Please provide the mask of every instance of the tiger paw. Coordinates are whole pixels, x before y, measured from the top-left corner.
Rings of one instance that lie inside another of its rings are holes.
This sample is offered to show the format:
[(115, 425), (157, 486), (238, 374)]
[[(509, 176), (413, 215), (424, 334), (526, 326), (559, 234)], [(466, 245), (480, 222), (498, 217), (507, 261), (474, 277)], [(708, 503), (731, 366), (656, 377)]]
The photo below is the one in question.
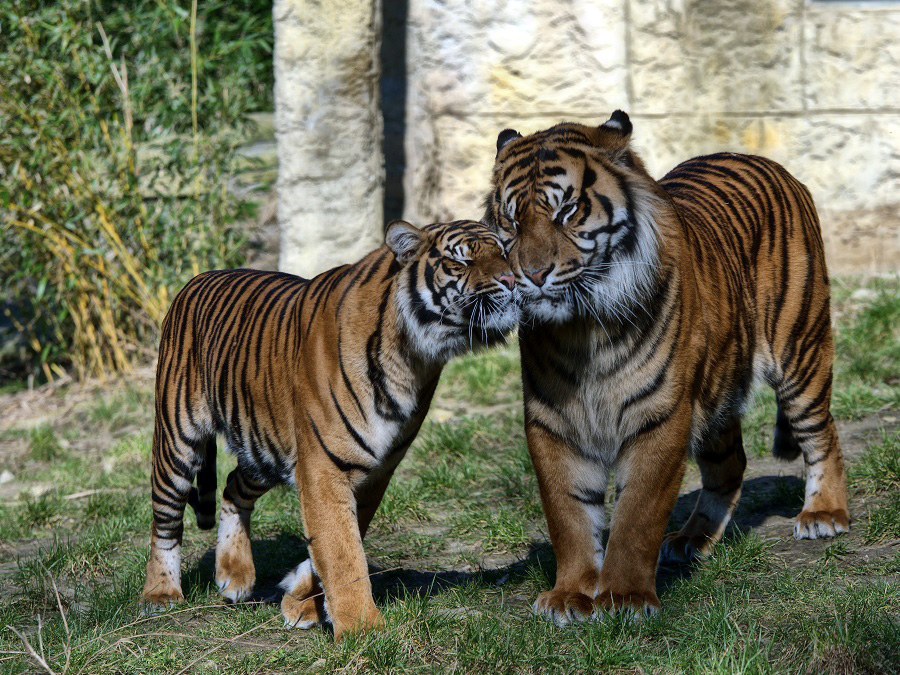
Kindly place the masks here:
[(235, 603), (244, 601), (251, 595), (255, 582), (255, 569), (251, 557), (249, 560), (226, 554), (216, 556), (216, 583), (220, 593), (228, 602)]
[(660, 602), (654, 590), (618, 590), (601, 588), (600, 592), (593, 602), (598, 610), (611, 614), (621, 612), (625, 614), (632, 619), (639, 620), (656, 614), (660, 607)]
[(324, 604), (324, 595), (319, 594), (312, 597), (300, 598), (290, 593), (286, 593), (282, 599), (281, 608), (285, 626), (298, 628), (306, 630), (327, 620), (327, 614)]
[(289, 573), (279, 585), (285, 592), (281, 604), (282, 612), (285, 622), (285, 626), (299, 628), (305, 630), (328, 620), (327, 610), (325, 604), (325, 596), (318, 578), (315, 574), (311, 559), (308, 559), (299, 564), (297, 568)]
[(169, 587), (167, 588), (158, 588), (148, 592), (146, 588), (141, 599), (141, 613), (145, 616), (152, 616), (161, 613), (174, 606), (184, 602), (184, 597), (182, 591), (178, 588)]
[(551, 590), (544, 592), (539, 595), (532, 608), (535, 613), (561, 627), (571, 623), (582, 622), (590, 619), (594, 611), (593, 602), (589, 596), (579, 592), (575, 592)]
[(794, 538), (800, 540), (807, 539), (830, 538), (849, 531), (849, 514), (842, 509), (831, 511), (812, 511), (804, 510), (797, 517), (793, 532)]
[(661, 547), (659, 557), (660, 561), (672, 563), (685, 563), (700, 558), (705, 558), (711, 551), (714, 543), (705, 535), (691, 535), (675, 532), (666, 536)]
[[(344, 621), (332, 619), (332, 624), (334, 628), (334, 637), (336, 642), (340, 642), (349, 633), (362, 634), (383, 629), (385, 625), (383, 617), (380, 611), (375, 607), (374, 603), (369, 600), (369, 606), (356, 614), (358, 618)], [(344, 616), (352, 616), (351, 612), (344, 612)]]

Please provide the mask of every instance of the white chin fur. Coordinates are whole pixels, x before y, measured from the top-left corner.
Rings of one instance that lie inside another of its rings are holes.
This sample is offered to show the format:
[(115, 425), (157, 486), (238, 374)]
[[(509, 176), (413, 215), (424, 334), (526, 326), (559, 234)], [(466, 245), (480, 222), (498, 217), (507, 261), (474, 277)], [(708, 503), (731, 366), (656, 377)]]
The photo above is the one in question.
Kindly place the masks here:
[(520, 310), (518, 306), (513, 304), (509, 304), (503, 310), (495, 312), (487, 317), (484, 323), (484, 327), (504, 334), (510, 332), (516, 328), (520, 319)]
[(570, 319), (573, 315), (572, 308), (568, 302), (564, 301), (555, 302), (545, 298), (540, 298), (536, 300), (529, 300), (526, 296), (525, 300), (523, 321), (527, 321), (529, 318), (546, 323), (561, 323)]

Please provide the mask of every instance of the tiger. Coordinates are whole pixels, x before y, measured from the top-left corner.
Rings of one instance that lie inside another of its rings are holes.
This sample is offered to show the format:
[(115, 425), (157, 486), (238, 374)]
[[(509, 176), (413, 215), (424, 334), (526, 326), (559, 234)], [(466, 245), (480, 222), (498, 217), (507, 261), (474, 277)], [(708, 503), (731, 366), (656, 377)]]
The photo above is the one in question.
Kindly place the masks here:
[[(804, 504), (792, 531), (797, 540), (831, 537), (849, 530), (849, 514), (843, 458), (830, 408), (834, 351), (829, 308), (829, 283), (818, 218), (809, 190), (776, 162), (757, 156), (723, 153), (685, 160), (657, 183), (630, 144), (633, 126), (627, 114), (618, 110), (599, 127), (565, 122), (525, 137), (510, 128), (500, 133), (483, 222), (499, 234), (515, 272), (524, 312), (519, 330), (526, 437), (557, 563), (556, 585), (536, 598), (534, 612), (560, 625), (614, 611), (639, 619), (660, 608), (655, 582), (658, 561), (683, 561), (707, 556), (721, 536), (739, 499), (746, 462), (740, 421), (754, 383), (764, 381), (774, 389), (778, 407), (773, 454), (788, 461), (802, 454), (807, 472)], [(680, 530), (664, 537), (689, 455), (698, 463), (703, 485), (692, 514)], [(606, 490), (613, 469), (616, 501), (604, 548)]]
[(177, 294), (162, 325), (156, 383), (151, 479), (152, 531), (142, 601), (147, 610), (184, 601), (180, 575), (184, 510), (190, 503), (203, 530), (215, 526), (216, 484), (216, 434), (223, 434), (226, 449), (237, 457), (237, 468), (229, 474), (222, 496), (215, 559), (215, 582), (227, 602), (239, 602), (250, 597), (256, 578), (250, 543), (250, 517), (257, 499), (278, 483), (297, 487), (309, 556), (284, 578), (281, 609), (286, 625), (305, 628), (330, 620), (337, 641), (350, 632), (377, 629), (384, 621), (373, 600), (362, 541), (391, 477), (422, 425), (444, 364), (453, 356), (501, 343), (518, 324), (515, 279), (497, 235), (477, 221), (457, 221), (418, 228), (404, 221), (394, 221), (386, 228), (385, 244), (355, 263), (337, 267), (308, 280), (290, 274), (244, 269), (206, 272), (194, 278)]

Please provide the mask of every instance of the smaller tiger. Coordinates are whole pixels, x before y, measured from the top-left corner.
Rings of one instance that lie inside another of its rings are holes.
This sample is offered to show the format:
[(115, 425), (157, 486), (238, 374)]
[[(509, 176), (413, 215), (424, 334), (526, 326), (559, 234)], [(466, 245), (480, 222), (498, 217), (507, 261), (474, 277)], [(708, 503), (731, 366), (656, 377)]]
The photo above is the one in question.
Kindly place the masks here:
[(248, 598), (256, 580), (250, 545), (250, 515), (258, 498), (279, 482), (297, 487), (310, 557), (284, 578), (282, 611), (286, 624), (306, 629), (330, 617), (338, 641), (347, 631), (377, 628), (383, 621), (373, 601), (362, 541), (391, 477), (422, 424), (444, 364), (455, 355), (501, 342), (519, 321), (514, 277), (498, 236), (482, 224), (465, 220), (419, 228), (398, 220), (387, 227), (385, 245), (354, 264), (341, 266), (307, 280), (289, 274), (244, 270), (207, 272), (191, 280), (175, 299), (163, 324), (156, 384), (156, 413), (151, 476), (153, 523), (143, 600), (153, 606), (183, 601), (180, 578), (183, 513), (188, 502), (194, 508), (201, 529), (214, 526), (216, 434), (224, 435), (226, 448), (237, 456), (238, 467), (229, 475), (222, 499), (216, 553), (216, 582), (224, 598), (234, 602)]

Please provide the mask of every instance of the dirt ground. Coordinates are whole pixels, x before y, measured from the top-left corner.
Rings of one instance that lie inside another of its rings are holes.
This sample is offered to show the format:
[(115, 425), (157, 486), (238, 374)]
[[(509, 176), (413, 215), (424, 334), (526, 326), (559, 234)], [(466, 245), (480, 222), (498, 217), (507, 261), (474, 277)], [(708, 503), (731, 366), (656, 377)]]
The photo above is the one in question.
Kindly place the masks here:
[[(115, 428), (97, 431), (96, 425), (90, 425), (91, 433), (71, 433), (72, 441), (60, 440), (66, 450), (95, 459), (101, 468), (110, 461), (103, 454), (116, 440), (152, 426), (152, 390), (155, 368), (148, 366), (121, 380), (78, 384), (63, 380), (34, 390), (0, 394), (0, 504), (18, 505), (26, 495), (37, 497), (55, 488), (51, 483), (29, 480), (26, 472), (18, 470), (26, 465), (30, 442), (26, 436), (3, 434), (11, 429), (28, 429), (47, 425), (62, 430), (85, 423), (91, 406), (104, 396), (111, 397), (124, 388), (144, 393), (144, 408)], [(820, 557), (829, 540), (794, 541), (791, 535), (793, 520), (799, 508), (785, 506), (784, 492), (803, 497), (803, 461), (783, 462), (769, 455), (748, 458), (741, 499), (728, 530), (754, 531), (773, 545), (773, 551), (785, 560), (807, 561)], [(421, 558), (420, 569), (444, 568), (440, 577), (450, 582), (457, 575), (468, 575), (474, 571), (501, 570), (522, 561), (519, 554), (499, 552), (480, 552), (476, 542), (449, 542), (442, 552)], [(844, 458), (850, 464), (881, 434), (900, 434), (900, 414), (890, 409), (853, 421), (837, 422)], [(522, 405), (517, 402), (492, 405), (475, 405), (442, 396), (439, 390), (428, 418), (438, 422), (512, 412)], [(673, 528), (684, 522), (692, 511), (701, 486), (697, 465), (689, 463), (671, 522)], [(865, 559), (900, 552), (900, 539), (867, 546), (858, 528), (853, 528), (843, 539), (850, 546), (849, 556)], [(16, 567), (15, 560), (39, 548), (40, 541), (0, 542), (0, 578)], [(434, 538), (449, 535), (448, 527), (439, 520), (404, 525), (413, 534)], [(434, 582), (434, 573), (409, 573), (385, 581), (390, 585), (423, 586)], [(462, 554), (479, 552), (478, 565), (464, 564), (451, 571), (445, 567), (447, 553)], [(540, 526), (531, 533), (535, 547), (549, 551), (549, 540)], [(851, 517), (856, 520), (868, 506), (855, 494), (851, 507)], [(92, 491), (74, 490), (62, 496), (63, 500), (77, 500), (91, 497)], [(660, 591), (667, 585), (667, 577), (680, 572), (660, 567)]]

